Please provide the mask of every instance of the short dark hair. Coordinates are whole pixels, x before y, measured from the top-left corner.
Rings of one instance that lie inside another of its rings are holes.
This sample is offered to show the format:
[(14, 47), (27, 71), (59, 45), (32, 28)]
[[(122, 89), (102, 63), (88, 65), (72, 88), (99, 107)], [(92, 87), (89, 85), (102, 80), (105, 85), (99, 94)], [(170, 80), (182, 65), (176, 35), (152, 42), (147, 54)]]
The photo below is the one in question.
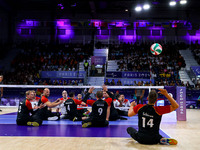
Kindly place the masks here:
[(103, 91), (98, 91), (97, 90), (96, 97), (100, 99), (103, 98)]
[(151, 90), (148, 96), (148, 100), (150, 104), (154, 104), (157, 100), (158, 96), (157, 92), (155, 90)]
[(69, 97), (74, 97), (75, 95), (75, 93), (73, 92), (69, 92)]

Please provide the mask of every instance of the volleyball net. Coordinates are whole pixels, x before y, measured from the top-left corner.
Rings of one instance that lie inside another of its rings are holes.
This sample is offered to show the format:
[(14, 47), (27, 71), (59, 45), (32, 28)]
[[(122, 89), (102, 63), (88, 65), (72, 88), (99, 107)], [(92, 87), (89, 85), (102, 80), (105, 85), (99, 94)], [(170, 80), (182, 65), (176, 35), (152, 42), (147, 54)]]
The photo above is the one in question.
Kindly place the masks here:
[[(102, 90), (102, 86), (60, 86), (40, 85), (0, 85), (0, 88), (3, 87), (3, 96), (1, 99), (1, 106), (8, 106), (6, 107), (13, 106), (18, 106), (19, 102), (24, 100), (26, 96), (25, 95), (26, 91), (30, 90), (34, 90), (36, 93), (36, 97), (40, 97), (43, 92), (44, 88), (49, 88), (50, 90), (50, 94), (49, 99), (51, 102), (54, 101), (59, 98), (62, 98), (62, 93), (65, 89), (66, 90), (68, 94), (70, 92), (74, 92), (77, 99), (77, 94), (81, 94), (83, 98), (84, 96), (88, 91), (90, 87), (94, 87), (95, 89), (92, 94), (91, 93), (89, 99), (93, 99), (97, 98), (95, 96), (96, 92)], [(144, 103), (147, 103), (147, 97), (150, 90), (153, 89), (157, 90), (160, 88), (164, 88), (164, 86), (107, 86), (108, 90), (108, 91), (113, 92), (117, 99), (117, 97), (122, 94), (124, 95), (125, 99), (127, 99), (131, 102), (134, 100), (136, 100), (138, 95), (142, 94)], [(160, 95), (159, 96), (159, 100), (164, 100), (164, 96)], [(164, 106), (163, 101), (159, 101), (163, 104)], [(136, 91), (137, 89), (137, 93), (136, 95)]]

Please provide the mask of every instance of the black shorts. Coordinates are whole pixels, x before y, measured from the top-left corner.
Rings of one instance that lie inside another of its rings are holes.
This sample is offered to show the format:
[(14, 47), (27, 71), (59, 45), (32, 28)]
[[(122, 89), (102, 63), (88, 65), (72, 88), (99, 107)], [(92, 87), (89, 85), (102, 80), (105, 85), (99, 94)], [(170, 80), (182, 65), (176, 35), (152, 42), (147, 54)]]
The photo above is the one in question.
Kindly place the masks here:
[(76, 116), (76, 121), (82, 121), (83, 114), (82, 110), (77, 110), (76, 114), (69, 116), (69, 120), (73, 120)]
[(142, 144), (156, 144), (160, 143), (160, 139), (163, 137), (159, 134), (151, 135), (149, 135), (141, 133), (138, 132), (137, 139), (138, 137), (138, 142)]
[(142, 144), (156, 144), (160, 143), (160, 139), (163, 137), (159, 134), (147, 134), (139, 132), (135, 129), (131, 127), (127, 128), (128, 135), (129, 133), (131, 137), (138, 142)]

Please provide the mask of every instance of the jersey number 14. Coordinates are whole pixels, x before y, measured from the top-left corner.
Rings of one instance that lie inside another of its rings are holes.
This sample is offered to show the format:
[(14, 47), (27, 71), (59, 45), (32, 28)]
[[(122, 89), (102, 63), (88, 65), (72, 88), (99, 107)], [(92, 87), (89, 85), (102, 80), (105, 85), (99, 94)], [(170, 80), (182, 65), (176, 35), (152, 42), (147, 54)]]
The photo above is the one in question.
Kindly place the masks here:
[(150, 128), (152, 128), (154, 124), (153, 123), (153, 119), (151, 119), (147, 122), (145, 117), (142, 117), (142, 127), (145, 128), (146, 126), (150, 126)]

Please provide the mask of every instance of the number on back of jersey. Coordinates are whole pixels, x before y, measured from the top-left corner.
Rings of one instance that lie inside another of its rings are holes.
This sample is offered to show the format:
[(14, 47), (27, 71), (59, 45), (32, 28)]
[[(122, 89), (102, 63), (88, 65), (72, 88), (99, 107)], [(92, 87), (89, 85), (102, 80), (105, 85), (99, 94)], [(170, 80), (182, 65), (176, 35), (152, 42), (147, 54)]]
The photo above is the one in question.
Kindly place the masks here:
[(145, 128), (146, 126), (150, 126), (150, 128), (152, 128), (154, 124), (153, 123), (153, 119), (149, 119), (147, 122), (147, 119), (144, 117), (142, 117), (142, 127)]
[(103, 112), (103, 108), (98, 108), (99, 117), (100, 116), (101, 116)]
[(67, 105), (67, 111), (70, 111), (70, 105)]
[(19, 114), (21, 111), (21, 107), (22, 103), (20, 102), (18, 109)]

